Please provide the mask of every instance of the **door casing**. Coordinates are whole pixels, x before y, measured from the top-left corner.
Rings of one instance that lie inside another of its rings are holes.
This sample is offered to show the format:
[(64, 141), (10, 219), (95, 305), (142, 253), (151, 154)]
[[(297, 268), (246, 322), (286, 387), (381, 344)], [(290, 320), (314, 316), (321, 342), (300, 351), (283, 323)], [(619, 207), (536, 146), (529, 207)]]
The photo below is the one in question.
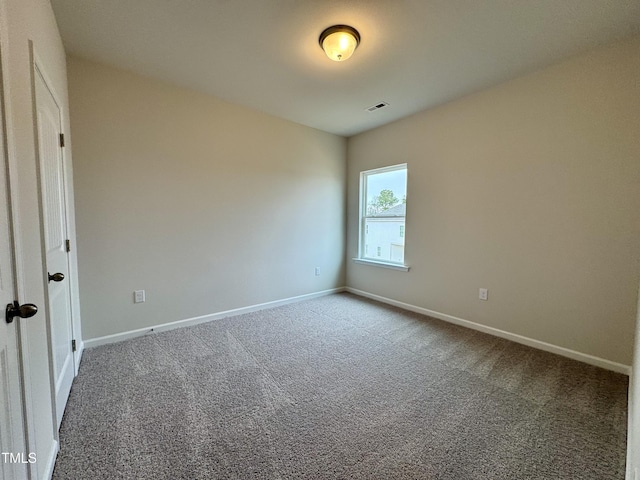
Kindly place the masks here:
[[(47, 333), (52, 406), (56, 440), (58, 436), (58, 430), (61, 419), (61, 414), (64, 410), (64, 405), (60, 405), (56, 395), (56, 373), (54, 369), (54, 357), (55, 353), (53, 343), (55, 334), (52, 330), (50, 303), (47, 275), (47, 248), (45, 234), (45, 210), (46, 206), (42, 186), (44, 173), (41, 168), (42, 162), (39, 145), (36, 145), (36, 167), (38, 178), (38, 197), (39, 203), (41, 242), (43, 263), (42, 268), (43, 283), (45, 295), (45, 307), (47, 314)], [(30, 44), (32, 71), (32, 90), (34, 122), (34, 134), (37, 143), (39, 137), (37, 120), (38, 112), (36, 89), (36, 81), (40, 77), (58, 107), (60, 134), (64, 128), (63, 113), (57, 92), (52, 87), (53, 83), (49, 79), (43, 64), (39, 59), (32, 44)], [(68, 221), (69, 215), (67, 174), (64, 148), (61, 148), (62, 170), (61, 180), (62, 184), (62, 207), (64, 211), (64, 233), (66, 239), (70, 238)], [(74, 325), (74, 293), (70, 283), (72, 279), (68, 278), (64, 280), (69, 282), (69, 310), (70, 316), (68, 320), (71, 338), (75, 338)], [(72, 378), (78, 371), (77, 359), (73, 352), (71, 352), (71, 360)], [(70, 258), (67, 253), (66, 260), (67, 272), (71, 272)]]
[(7, 151), (7, 139), (4, 79), (3, 44), (4, 25), (0, 23), (0, 98), (0, 209), (0, 245), (2, 249), (0, 260), (0, 291), (2, 298), (0, 305), (3, 314), (0, 320), (0, 330), (2, 334), (2, 344), (0, 344), (0, 371), (3, 375), (0, 379), (0, 407), (3, 421), (0, 427), (1, 450), (3, 456), (0, 460), (0, 477), (9, 480), (26, 478), (29, 474), (28, 463), (21, 463), (29, 460), (26, 437), (24, 390), (20, 372), (21, 372), (19, 344), (19, 318), (14, 318), (11, 323), (7, 323), (4, 316), (6, 304), (18, 299), (16, 288), (15, 260), (11, 221), (13, 217), (10, 193), (8, 156)]

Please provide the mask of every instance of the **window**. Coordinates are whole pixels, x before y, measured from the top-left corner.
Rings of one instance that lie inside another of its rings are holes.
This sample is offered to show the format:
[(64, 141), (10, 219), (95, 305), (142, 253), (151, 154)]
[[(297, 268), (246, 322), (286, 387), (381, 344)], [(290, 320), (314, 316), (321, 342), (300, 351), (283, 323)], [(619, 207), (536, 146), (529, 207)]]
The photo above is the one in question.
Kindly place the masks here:
[[(363, 262), (371, 261), (405, 269), (404, 262), (407, 168), (406, 164), (403, 164), (362, 172), (360, 188), (360, 224), (359, 257), (354, 260)], [(373, 246), (373, 252), (370, 252), (369, 245)]]

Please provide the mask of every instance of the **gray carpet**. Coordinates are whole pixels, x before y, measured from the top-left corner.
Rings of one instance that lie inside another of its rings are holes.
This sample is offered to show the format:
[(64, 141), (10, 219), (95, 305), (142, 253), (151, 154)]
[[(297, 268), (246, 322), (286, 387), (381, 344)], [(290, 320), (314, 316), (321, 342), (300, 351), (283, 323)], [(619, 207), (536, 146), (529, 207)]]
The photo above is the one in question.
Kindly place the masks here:
[(53, 479), (431, 479), (623, 479), (625, 462), (627, 377), (348, 294), (339, 294), (87, 350), (72, 390), (61, 429), (61, 448)]

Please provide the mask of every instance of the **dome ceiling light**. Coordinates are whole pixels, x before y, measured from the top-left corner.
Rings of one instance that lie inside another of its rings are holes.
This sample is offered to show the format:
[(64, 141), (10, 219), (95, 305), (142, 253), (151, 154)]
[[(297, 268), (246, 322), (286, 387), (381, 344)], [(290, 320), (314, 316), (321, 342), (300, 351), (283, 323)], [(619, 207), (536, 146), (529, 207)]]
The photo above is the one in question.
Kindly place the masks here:
[(360, 34), (353, 27), (345, 25), (334, 25), (324, 30), (319, 37), (319, 41), (320, 45), (330, 59), (339, 62), (349, 59), (360, 42)]

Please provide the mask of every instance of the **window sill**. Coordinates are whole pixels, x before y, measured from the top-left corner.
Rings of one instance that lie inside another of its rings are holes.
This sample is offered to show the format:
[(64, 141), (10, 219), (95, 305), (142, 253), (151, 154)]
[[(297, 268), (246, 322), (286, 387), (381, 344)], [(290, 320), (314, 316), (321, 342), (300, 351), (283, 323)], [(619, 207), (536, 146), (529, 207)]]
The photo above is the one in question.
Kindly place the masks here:
[(377, 261), (367, 259), (357, 258), (353, 258), (353, 261), (358, 264), (374, 266), (379, 267), (396, 270), (403, 271), (409, 271), (410, 266), (404, 265), (396, 264)]

